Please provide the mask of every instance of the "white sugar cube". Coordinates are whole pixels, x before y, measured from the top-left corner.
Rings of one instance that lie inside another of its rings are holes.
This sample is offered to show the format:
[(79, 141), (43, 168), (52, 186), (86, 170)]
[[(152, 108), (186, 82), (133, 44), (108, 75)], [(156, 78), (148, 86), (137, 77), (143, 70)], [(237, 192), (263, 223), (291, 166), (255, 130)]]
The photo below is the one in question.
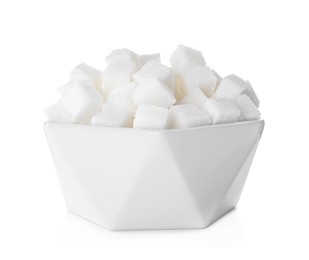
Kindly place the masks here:
[(221, 82), (222, 78), (214, 69), (213, 69), (211, 69), (213, 73), (217, 79), (216, 87), (216, 89)]
[(200, 108), (200, 109), (204, 109), (205, 104), (208, 98), (207, 97), (199, 88), (193, 88), (189, 90), (189, 91), (181, 100), (176, 103), (179, 104), (191, 104), (196, 106)]
[(175, 77), (173, 72), (172, 69), (162, 64), (155, 60), (152, 60), (147, 63), (138, 71), (134, 74), (133, 73), (133, 78), (136, 82), (141, 83), (142, 83), (147, 80), (151, 79), (156, 78), (163, 82), (173, 91), (174, 91), (175, 87)]
[(246, 94), (250, 97), (257, 107), (259, 106), (259, 101), (251, 85), (248, 81), (246, 81), (235, 75), (229, 75), (222, 79), (220, 84), (217, 88), (216, 93), (215, 91), (214, 97), (219, 98), (233, 98), (238, 96), (242, 94)]
[(107, 104), (113, 104), (121, 108), (131, 112), (132, 115), (134, 115), (136, 111), (136, 106), (133, 101), (132, 96), (132, 94), (137, 85), (135, 82), (131, 82), (130, 84), (120, 87), (114, 89), (108, 97), (106, 101)]
[(132, 119), (133, 121), (132, 115), (129, 110), (116, 106), (118, 105), (110, 104), (104, 104), (99, 112), (94, 115), (91, 121), (91, 124), (95, 125), (99, 125), (113, 127), (132, 127)]
[(156, 54), (152, 54), (140, 55), (139, 58), (139, 62), (140, 66), (144, 66), (147, 63), (153, 60), (154, 60), (160, 63), (161, 62), (160, 55), (159, 53), (154, 53)]
[(61, 99), (58, 101), (50, 106), (44, 111), (47, 117), (49, 122), (58, 123), (70, 123), (72, 122), (72, 118), (70, 114), (66, 108), (63, 104), (62, 100)]
[(177, 75), (180, 75), (184, 70), (193, 66), (200, 65), (206, 65), (204, 58), (201, 52), (197, 50), (181, 45), (179, 45), (172, 55), (170, 59), (171, 64), (174, 71)]
[(144, 81), (135, 88), (132, 95), (133, 100), (135, 104), (139, 106), (142, 105), (154, 105), (158, 106), (169, 107), (173, 105), (176, 101), (175, 97), (171, 90), (162, 82), (159, 80), (155, 78), (151, 79), (149, 79)]
[(219, 98), (208, 98), (206, 102), (204, 107), (207, 112), (211, 115), (213, 124), (220, 124), (225, 123), (236, 122), (239, 118), (241, 114), (240, 110), (233, 101), (229, 99)]
[(244, 94), (232, 99), (234, 102), (241, 111), (241, 120), (255, 120), (260, 118), (261, 113), (252, 101), (248, 96)]
[(141, 105), (143, 106), (139, 106), (135, 115), (133, 126), (135, 128), (157, 129), (163, 129), (167, 128), (169, 115), (169, 110), (166, 108), (157, 106), (149, 105)]
[(62, 96), (66, 95), (64, 94), (68, 92), (73, 84), (73, 81), (71, 81), (67, 83), (58, 88), (58, 92), (59, 92), (61, 96)]
[(136, 64), (139, 64), (139, 56), (135, 53), (125, 48), (123, 49), (117, 49), (112, 51), (105, 59), (105, 61), (109, 64), (115, 62), (132, 62)]
[(252, 86), (250, 85), (252, 84), (248, 81), (246, 81), (250, 86), (244, 93), (245, 94), (249, 97), (250, 97), (250, 98), (256, 106), (257, 107), (259, 107), (260, 103), (260, 102)]
[(211, 97), (214, 93), (216, 87), (217, 79), (215, 75), (211, 69), (205, 66), (194, 66), (192, 67), (187, 69), (182, 72), (181, 77), (184, 89), (184, 92), (187, 92), (190, 88), (194, 88), (195, 87), (199, 88), (204, 92), (207, 97)]
[(63, 96), (63, 104), (72, 116), (72, 123), (89, 123), (93, 115), (100, 110), (103, 102), (101, 96), (94, 85), (94, 84), (89, 81), (75, 81), (68, 92)]
[(93, 82), (96, 87), (101, 94), (102, 92), (102, 71), (96, 69), (84, 63), (81, 63), (81, 64), (75, 67), (70, 73), (70, 81), (89, 81)]
[(211, 117), (207, 112), (200, 109), (197, 106), (189, 104), (181, 104), (183, 105), (178, 105), (172, 106), (170, 109), (169, 122), (169, 128), (182, 128), (195, 127), (207, 125), (211, 124)]
[(103, 92), (105, 97), (109, 96), (108, 95), (114, 88), (126, 85), (132, 82), (132, 75), (137, 69), (137, 64), (131, 61), (116, 61), (114, 62), (109, 64), (106, 68), (103, 73), (103, 85), (104, 83)]
[(181, 100), (185, 95), (187, 93), (185, 93), (183, 85), (182, 80), (181, 78), (176, 76), (175, 81), (175, 92), (174, 90), (175, 96), (177, 101)]

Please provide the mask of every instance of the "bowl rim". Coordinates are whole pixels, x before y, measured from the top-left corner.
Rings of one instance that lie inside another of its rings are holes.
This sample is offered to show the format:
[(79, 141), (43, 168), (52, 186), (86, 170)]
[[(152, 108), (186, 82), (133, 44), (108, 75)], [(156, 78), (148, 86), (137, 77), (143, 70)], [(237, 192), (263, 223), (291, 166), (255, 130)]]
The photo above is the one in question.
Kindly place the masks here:
[(67, 124), (66, 123), (62, 123), (48, 122), (49, 121), (44, 122), (44, 128), (49, 125), (59, 126), (63, 127), (65, 126), (83, 128), (100, 129), (107, 129), (117, 131), (127, 131), (140, 132), (157, 134), (164, 133), (170, 133), (187, 132), (206, 129), (219, 128), (223, 128), (234, 127), (244, 125), (262, 124), (264, 128), (265, 123), (264, 119), (259, 119), (257, 120), (243, 121), (230, 123), (220, 124), (216, 124), (203, 126), (193, 127), (184, 128), (166, 129), (144, 129), (140, 128), (118, 127), (114, 127), (95, 125), (71, 123)]

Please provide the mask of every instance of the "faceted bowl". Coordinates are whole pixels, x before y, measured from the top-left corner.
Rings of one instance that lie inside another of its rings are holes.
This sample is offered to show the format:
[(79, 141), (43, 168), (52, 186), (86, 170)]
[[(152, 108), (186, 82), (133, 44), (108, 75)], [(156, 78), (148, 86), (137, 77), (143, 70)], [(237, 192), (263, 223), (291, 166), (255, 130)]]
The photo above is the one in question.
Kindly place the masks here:
[(264, 128), (264, 120), (258, 120), (231, 124), (215, 125), (185, 129), (155, 130), (147, 130), (127, 128), (115, 128), (86, 125), (45, 123), (44, 128), (66, 203), (69, 211), (110, 230), (178, 229), (199, 228), (205, 228), (235, 207), (238, 202), (256, 150)]

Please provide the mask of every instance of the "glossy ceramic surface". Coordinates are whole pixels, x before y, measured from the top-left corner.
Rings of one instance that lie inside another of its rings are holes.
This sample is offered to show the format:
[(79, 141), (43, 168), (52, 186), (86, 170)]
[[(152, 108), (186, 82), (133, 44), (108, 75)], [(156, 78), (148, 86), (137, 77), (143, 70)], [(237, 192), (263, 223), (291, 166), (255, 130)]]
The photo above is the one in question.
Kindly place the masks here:
[(235, 207), (238, 202), (257, 147), (264, 128), (264, 120), (209, 126), (196, 128), (155, 131), (126, 128), (112, 128), (86, 125), (45, 123), (44, 128), (63, 192), (69, 211), (110, 230), (174, 229), (197, 228), (202, 228), (206, 227)]

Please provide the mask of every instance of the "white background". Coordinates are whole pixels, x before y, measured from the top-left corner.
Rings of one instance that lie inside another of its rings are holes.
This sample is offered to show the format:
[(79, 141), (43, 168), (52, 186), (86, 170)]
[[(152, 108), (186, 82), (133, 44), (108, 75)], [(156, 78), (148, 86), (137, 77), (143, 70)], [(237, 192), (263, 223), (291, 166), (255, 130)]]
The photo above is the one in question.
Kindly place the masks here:
[[(76, 1), (28, 1), (1, 0), (0, 5), (0, 132), (0, 259), (177, 259), (283, 259), (308, 259), (309, 255), (309, 210), (308, 124), (309, 76), (309, 16), (308, 1), (194, 1), (160, 1), (117, 1)], [(235, 73), (251, 81), (261, 101), (261, 111), (267, 124), (239, 204), (237, 209), (205, 230), (134, 232), (110, 232), (72, 215), (67, 212), (43, 131), (44, 109), (58, 98), (57, 88), (67, 81), (69, 71), (81, 61), (102, 69), (105, 65), (104, 58), (112, 49), (126, 47), (140, 53), (161, 52), (163, 62), (168, 62), (169, 56), (179, 43), (193, 47), (202, 51), (208, 64), (222, 75)]]

